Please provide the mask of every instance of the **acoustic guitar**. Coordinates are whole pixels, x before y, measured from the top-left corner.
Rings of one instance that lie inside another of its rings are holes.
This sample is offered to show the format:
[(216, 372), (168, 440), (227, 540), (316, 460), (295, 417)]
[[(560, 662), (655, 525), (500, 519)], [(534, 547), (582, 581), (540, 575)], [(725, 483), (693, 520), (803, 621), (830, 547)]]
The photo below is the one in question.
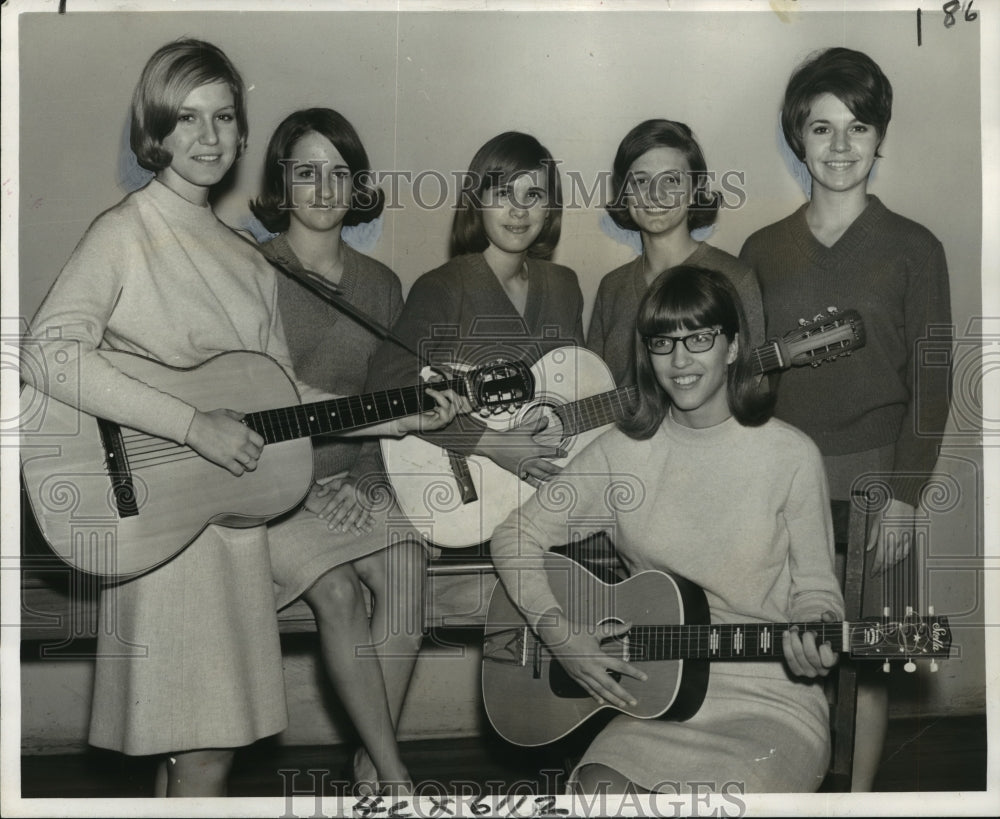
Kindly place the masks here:
[(177, 554), (212, 523), (235, 527), (254, 527), (293, 508), (306, 496), (312, 480), (312, 436), (344, 432), (436, 407), (426, 388), (451, 389), (468, 397), (476, 409), (495, 409), (530, 398), (535, 387), (529, 369), (516, 361), (488, 365), (448, 380), (305, 404), (298, 403), (298, 391), (279, 363), (264, 354), (242, 351), (221, 354), (193, 368), (175, 368), (126, 352), (100, 351), (119, 370), (203, 410), (230, 408), (246, 414), (242, 421), (264, 438), (265, 446), (256, 470), (237, 477), (200, 456), (191, 448), (90, 415), (26, 384), (21, 390), (20, 453), (25, 489), (40, 529), (52, 550), (72, 567), (98, 575), (127, 576), (149, 571)]
[[(483, 455), (459, 455), (416, 436), (382, 440), (380, 444), (386, 468), (401, 511), (438, 547), (464, 548), (489, 539), (495, 527), (534, 493), (535, 488)], [(639, 395), (635, 386), (616, 388), (612, 376), (601, 358), (587, 349), (564, 346), (545, 354), (530, 368), (536, 388), (532, 400), (510, 404), (506, 412), (481, 414), (483, 425), (500, 430), (546, 418), (548, 426), (533, 437), (541, 443), (565, 450), (568, 456), (553, 461), (563, 466), (603, 431), (603, 427), (627, 417)], [(864, 321), (855, 310), (830, 311), (755, 349), (751, 358), (759, 374), (829, 361), (865, 346)]]
[(654, 570), (643, 571), (618, 583), (606, 584), (572, 559), (552, 552), (544, 554), (544, 569), (553, 593), (569, 620), (587, 629), (608, 621), (632, 623), (628, 633), (602, 641), (605, 652), (642, 668), (648, 675), (646, 682), (616, 674), (617, 681), (637, 699), (637, 706), (624, 708), (599, 703), (571, 678), (529, 627), (499, 581), (492, 592), (485, 625), (482, 682), (485, 710), (495, 730), (510, 743), (533, 747), (559, 740), (602, 709), (614, 709), (638, 718), (688, 719), (696, 713), (704, 700), (712, 661), (783, 660), (782, 633), (793, 626), (814, 632), (818, 641), (829, 641), (833, 649), (856, 660), (901, 661), (911, 665), (914, 660), (947, 658), (952, 634), (946, 617), (908, 615), (901, 620), (869, 619), (856, 622), (764, 623), (709, 624), (707, 599), (700, 587), (677, 576)]

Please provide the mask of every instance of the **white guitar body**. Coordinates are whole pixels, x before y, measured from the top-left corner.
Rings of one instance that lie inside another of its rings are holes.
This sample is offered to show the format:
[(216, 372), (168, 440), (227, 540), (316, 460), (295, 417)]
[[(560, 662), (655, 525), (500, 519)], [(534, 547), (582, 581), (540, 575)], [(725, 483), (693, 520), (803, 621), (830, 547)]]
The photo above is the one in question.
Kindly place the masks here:
[[(381, 439), (381, 450), (401, 511), (437, 546), (452, 548), (469, 546), (489, 539), (495, 527), (534, 493), (535, 488), (484, 456), (470, 455), (466, 459), (476, 499), (465, 503), (448, 451), (411, 434), (401, 439)], [(606, 428), (602, 426), (573, 435), (565, 432), (562, 423), (552, 410), (583, 398), (614, 390), (614, 380), (602, 359), (591, 351), (577, 347), (562, 347), (547, 353), (530, 368), (536, 384), (534, 399), (513, 410), (481, 419), (486, 426), (496, 429), (507, 429), (545, 417), (550, 424), (534, 438), (541, 443), (562, 448), (568, 455), (553, 462), (563, 466)]]

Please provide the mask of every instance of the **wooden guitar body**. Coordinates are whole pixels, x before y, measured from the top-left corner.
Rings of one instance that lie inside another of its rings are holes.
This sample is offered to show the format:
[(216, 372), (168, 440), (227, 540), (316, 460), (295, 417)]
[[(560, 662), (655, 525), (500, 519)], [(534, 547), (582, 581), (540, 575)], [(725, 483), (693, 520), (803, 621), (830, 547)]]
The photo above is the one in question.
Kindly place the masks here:
[[(482, 456), (457, 454), (411, 435), (401, 440), (382, 440), (382, 455), (401, 509), (433, 544), (444, 547), (467, 547), (489, 539), (495, 527), (534, 493), (535, 488)], [(541, 443), (561, 447), (568, 455), (554, 462), (562, 466), (602, 432), (603, 427), (627, 417), (639, 393), (633, 385), (615, 389), (613, 378), (600, 357), (584, 348), (564, 347), (548, 352), (530, 368), (535, 384), (534, 397), (514, 411), (484, 416), (484, 424), (500, 431), (544, 416), (550, 423), (546, 431), (533, 437)], [(757, 373), (765, 373), (795, 366), (815, 366), (849, 353), (865, 344), (864, 324), (855, 310), (840, 312), (834, 310), (754, 349), (750, 358)]]
[[(535, 488), (482, 455), (465, 456), (474, 496), (464, 495), (455, 475), (453, 458), (448, 451), (417, 436), (407, 436), (401, 439), (382, 439), (381, 446), (384, 461), (401, 509), (414, 524), (430, 532), (429, 539), (436, 545), (444, 547), (465, 547), (489, 539), (496, 526), (535, 492)], [(614, 382), (609, 370), (599, 356), (583, 348), (564, 347), (548, 352), (529, 369), (535, 380), (535, 397), (515, 410), (482, 418), (483, 425), (495, 429), (508, 429), (544, 416), (550, 425), (534, 437), (543, 444), (565, 448), (567, 456), (553, 461), (562, 466), (605, 430), (599, 427), (576, 433), (565, 429), (562, 418), (553, 411), (584, 398), (613, 390)]]
[[(599, 704), (574, 682), (530, 630), (499, 582), (493, 593), (487, 615), (482, 670), (482, 686), (486, 713), (497, 732), (511, 743), (531, 747), (553, 742), (569, 733), (600, 710), (620, 710), (635, 717), (685, 719), (696, 713), (704, 700), (710, 668), (705, 660), (654, 660), (641, 663), (649, 678), (645, 682), (622, 676), (617, 681), (638, 700), (635, 708), (617, 709)], [(545, 554), (545, 568), (551, 589), (568, 617), (574, 623), (596, 625), (606, 622), (629, 622), (637, 626), (671, 623), (707, 623), (709, 612), (704, 594), (699, 587), (657, 571), (642, 572), (616, 584), (607, 584), (570, 559), (554, 553)], [(616, 653), (612, 644), (607, 653)]]
[(485, 710), (495, 730), (509, 742), (534, 747), (560, 739), (597, 712), (608, 708), (638, 718), (687, 719), (697, 712), (705, 698), (711, 661), (783, 661), (782, 633), (791, 629), (813, 632), (818, 643), (828, 643), (833, 651), (847, 653), (854, 659), (904, 663), (911, 670), (916, 659), (934, 659), (949, 657), (951, 634), (946, 616), (919, 617), (909, 608), (902, 619), (874, 618), (853, 622), (743, 623), (711, 623), (703, 589), (685, 579), (655, 570), (644, 571), (616, 584), (607, 584), (566, 556), (545, 552), (542, 566), (549, 585), (572, 628), (590, 631), (604, 623), (630, 623), (628, 633), (602, 640), (602, 651), (641, 668), (649, 677), (643, 682), (622, 675), (615, 678), (638, 702), (633, 708), (599, 704), (572, 679), (528, 625), (499, 582), (494, 589), (487, 614), (483, 648), (482, 683)]
[[(312, 444), (307, 437), (266, 445), (256, 470), (237, 477), (182, 445), (105, 422), (25, 385), (21, 394), (21, 461), (25, 487), (41, 531), (54, 552), (75, 567), (98, 574), (133, 575), (155, 568), (186, 546), (211, 522), (236, 527), (256, 526), (294, 507), (306, 495), (312, 480)], [(171, 368), (135, 354), (102, 352), (118, 369), (206, 411), (223, 407), (249, 412), (298, 403), (297, 390), (280, 366), (267, 356), (248, 352), (224, 353), (193, 369)], [(128, 486), (116, 481), (114, 472), (128, 469)], [(107, 435), (120, 436), (120, 446), (106, 446)], [(114, 458), (127, 459), (127, 464), (114, 464)]]
[[(293, 508), (307, 493), (312, 479), (312, 436), (341, 433), (434, 408), (426, 383), (300, 405), (295, 386), (277, 362), (264, 354), (242, 351), (224, 353), (190, 369), (173, 368), (143, 357), (122, 352), (100, 352), (122, 372), (205, 411), (226, 408), (245, 413), (242, 422), (262, 436), (265, 445), (256, 470), (238, 477), (202, 458), (190, 448), (92, 416), (26, 385), (21, 392), (21, 461), (26, 491), (42, 532), (55, 553), (75, 568), (102, 575), (134, 575), (154, 568), (184, 548), (210, 523), (239, 527), (256, 526)], [(528, 367), (516, 362), (486, 366), (434, 384), (437, 389), (453, 389), (468, 397), (472, 406), (493, 412), (531, 397), (534, 386)]]

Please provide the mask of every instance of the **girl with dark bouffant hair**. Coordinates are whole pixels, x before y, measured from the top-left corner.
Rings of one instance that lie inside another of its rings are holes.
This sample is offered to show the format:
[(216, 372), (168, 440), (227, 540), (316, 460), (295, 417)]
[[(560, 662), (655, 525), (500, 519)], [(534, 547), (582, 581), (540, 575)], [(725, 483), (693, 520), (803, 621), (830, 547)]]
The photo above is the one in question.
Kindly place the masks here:
[[(876, 479), (888, 488), (891, 498), (870, 531), (868, 546), (873, 574), (880, 575), (908, 555), (923, 486), (933, 472), (949, 411), (951, 343), (950, 283), (944, 248), (927, 228), (889, 210), (869, 189), (872, 170), (880, 155), (892, 114), (893, 86), (878, 64), (865, 53), (838, 46), (811, 55), (789, 78), (780, 116), (785, 140), (809, 173), (810, 198), (789, 216), (752, 234), (739, 255), (756, 270), (761, 283), (767, 327), (779, 329), (825, 305), (856, 308), (864, 318), (867, 341), (863, 348), (819, 372), (808, 368), (784, 373), (777, 387), (776, 416), (803, 429), (817, 442), (823, 454), (835, 510), (838, 543), (846, 543), (849, 506), (862, 481)], [(859, 681), (858, 722), (852, 789), (870, 791), (881, 758), (888, 717), (887, 691), (882, 674), (867, 674)], [(888, 602), (881, 582), (868, 582), (864, 607), (866, 615), (880, 616)]]
[[(802, 432), (769, 416), (767, 404), (760, 402), (742, 341), (746, 330), (739, 299), (728, 277), (716, 271), (684, 265), (665, 271), (650, 286), (639, 307), (636, 331), (639, 408), (634, 417), (598, 437), (493, 532), (492, 553), (501, 581), (525, 618), (572, 679), (601, 704), (636, 706), (636, 699), (619, 681), (625, 676), (644, 681), (643, 663), (628, 663), (601, 648), (601, 639), (626, 633), (631, 623), (571, 623), (551, 590), (546, 572), (538, 568), (543, 552), (576, 537), (610, 534), (629, 573), (653, 569), (678, 574), (704, 589), (712, 623), (834, 621), (842, 616), (843, 600), (834, 572), (829, 500), (818, 449)], [(597, 735), (570, 776), (571, 786), (588, 793), (660, 792), (694, 793), (707, 782), (738, 782), (745, 792), (804, 792), (818, 789), (829, 760), (829, 707), (821, 680), (836, 662), (836, 654), (812, 632), (789, 629), (781, 636), (784, 663), (757, 661), (713, 664), (704, 703), (685, 721), (644, 720), (620, 713)]]
[(662, 270), (682, 264), (705, 266), (722, 272), (732, 280), (748, 314), (750, 337), (743, 340), (747, 347), (763, 343), (763, 321), (759, 288), (752, 269), (730, 255), (694, 238), (693, 232), (715, 224), (722, 196), (711, 190), (710, 176), (702, 149), (687, 124), (663, 119), (650, 119), (635, 126), (621, 141), (614, 160), (608, 214), (620, 228), (640, 233), (642, 248), (640, 256), (606, 275), (600, 283), (587, 335), (587, 346), (603, 358), (619, 387), (635, 383), (633, 331), (637, 306), (648, 286)]

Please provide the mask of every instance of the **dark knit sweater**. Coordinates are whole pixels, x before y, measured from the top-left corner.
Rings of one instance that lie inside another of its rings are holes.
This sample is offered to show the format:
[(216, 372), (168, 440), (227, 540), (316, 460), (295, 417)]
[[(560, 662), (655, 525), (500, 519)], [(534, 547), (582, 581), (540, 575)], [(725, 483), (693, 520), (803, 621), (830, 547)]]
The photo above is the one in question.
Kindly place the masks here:
[(949, 282), (943, 246), (927, 229), (888, 210), (877, 197), (870, 196), (868, 206), (832, 248), (816, 240), (806, 222), (806, 205), (788, 217), (749, 236), (740, 257), (754, 268), (760, 283), (768, 334), (775, 334), (831, 306), (858, 309), (864, 321), (867, 339), (865, 346), (851, 355), (815, 368), (797, 368), (781, 374), (775, 415), (811, 435), (824, 455), (842, 455), (895, 445), (894, 473), (889, 482), (894, 497), (916, 506), (921, 487), (933, 469), (948, 413), (950, 393), (951, 329)]
[[(636, 319), (640, 302), (647, 289), (643, 268), (643, 260), (641, 255), (604, 276), (599, 287), (587, 334), (587, 347), (602, 357), (609, 368), (617, 385), (622, 386), (635, 384), (634, 337)], [(764, 323), (760, 292), (753, 270), (738, 259), (705, 243), (701, 243), (683, 264), (707, 268), (723, 273), (733, 284), (742, 302), (748, 323), (751, 346), (758, 346), (764, 341)]]
[[(278, 274), (278, 306), (281, 313), (293, 365), (299, 378), (308, 384), (339, 395), (350, 395), (363, 393), (370, 362), (381, 340), (374, 332), (289, 277)], [(338, 286), (347, 301), (387, 327), (391, 327), (402, 311), (403, 300), (400, 280), (388, 267), (344, 244), (343, 249), (343, 272)], [(365, 445), (377, 453), (378, 442), (332, 436), (313, 438), (315, 477), (322, 478), (351, 469)], [(283, 234), (261, 246), (264, 254), (295, 270), (301, 270), (302, 266)]]
[[(569, 268), (538, 259), (527, 259), (529, 288), (524, 318), (519, 314), (481, 253), (461, 255), (420, 277), (412, 286), (394, 332), (430, 361), (450, 361), (479, 366), (501, 357), (516, 358), (531, 364), (547, 352), (558, 347), (583, 344), (582, 313), (583, 298), (575, 273)], [(373, 361), (366, 391), (419, 383), (421, 366), (416, 357), (389, 339), (381, 344)], [(447, 428), (424, 435), (427, 439), (460, 452), (471, 453), (484, 428), (467, 416), (460, 416)]]

